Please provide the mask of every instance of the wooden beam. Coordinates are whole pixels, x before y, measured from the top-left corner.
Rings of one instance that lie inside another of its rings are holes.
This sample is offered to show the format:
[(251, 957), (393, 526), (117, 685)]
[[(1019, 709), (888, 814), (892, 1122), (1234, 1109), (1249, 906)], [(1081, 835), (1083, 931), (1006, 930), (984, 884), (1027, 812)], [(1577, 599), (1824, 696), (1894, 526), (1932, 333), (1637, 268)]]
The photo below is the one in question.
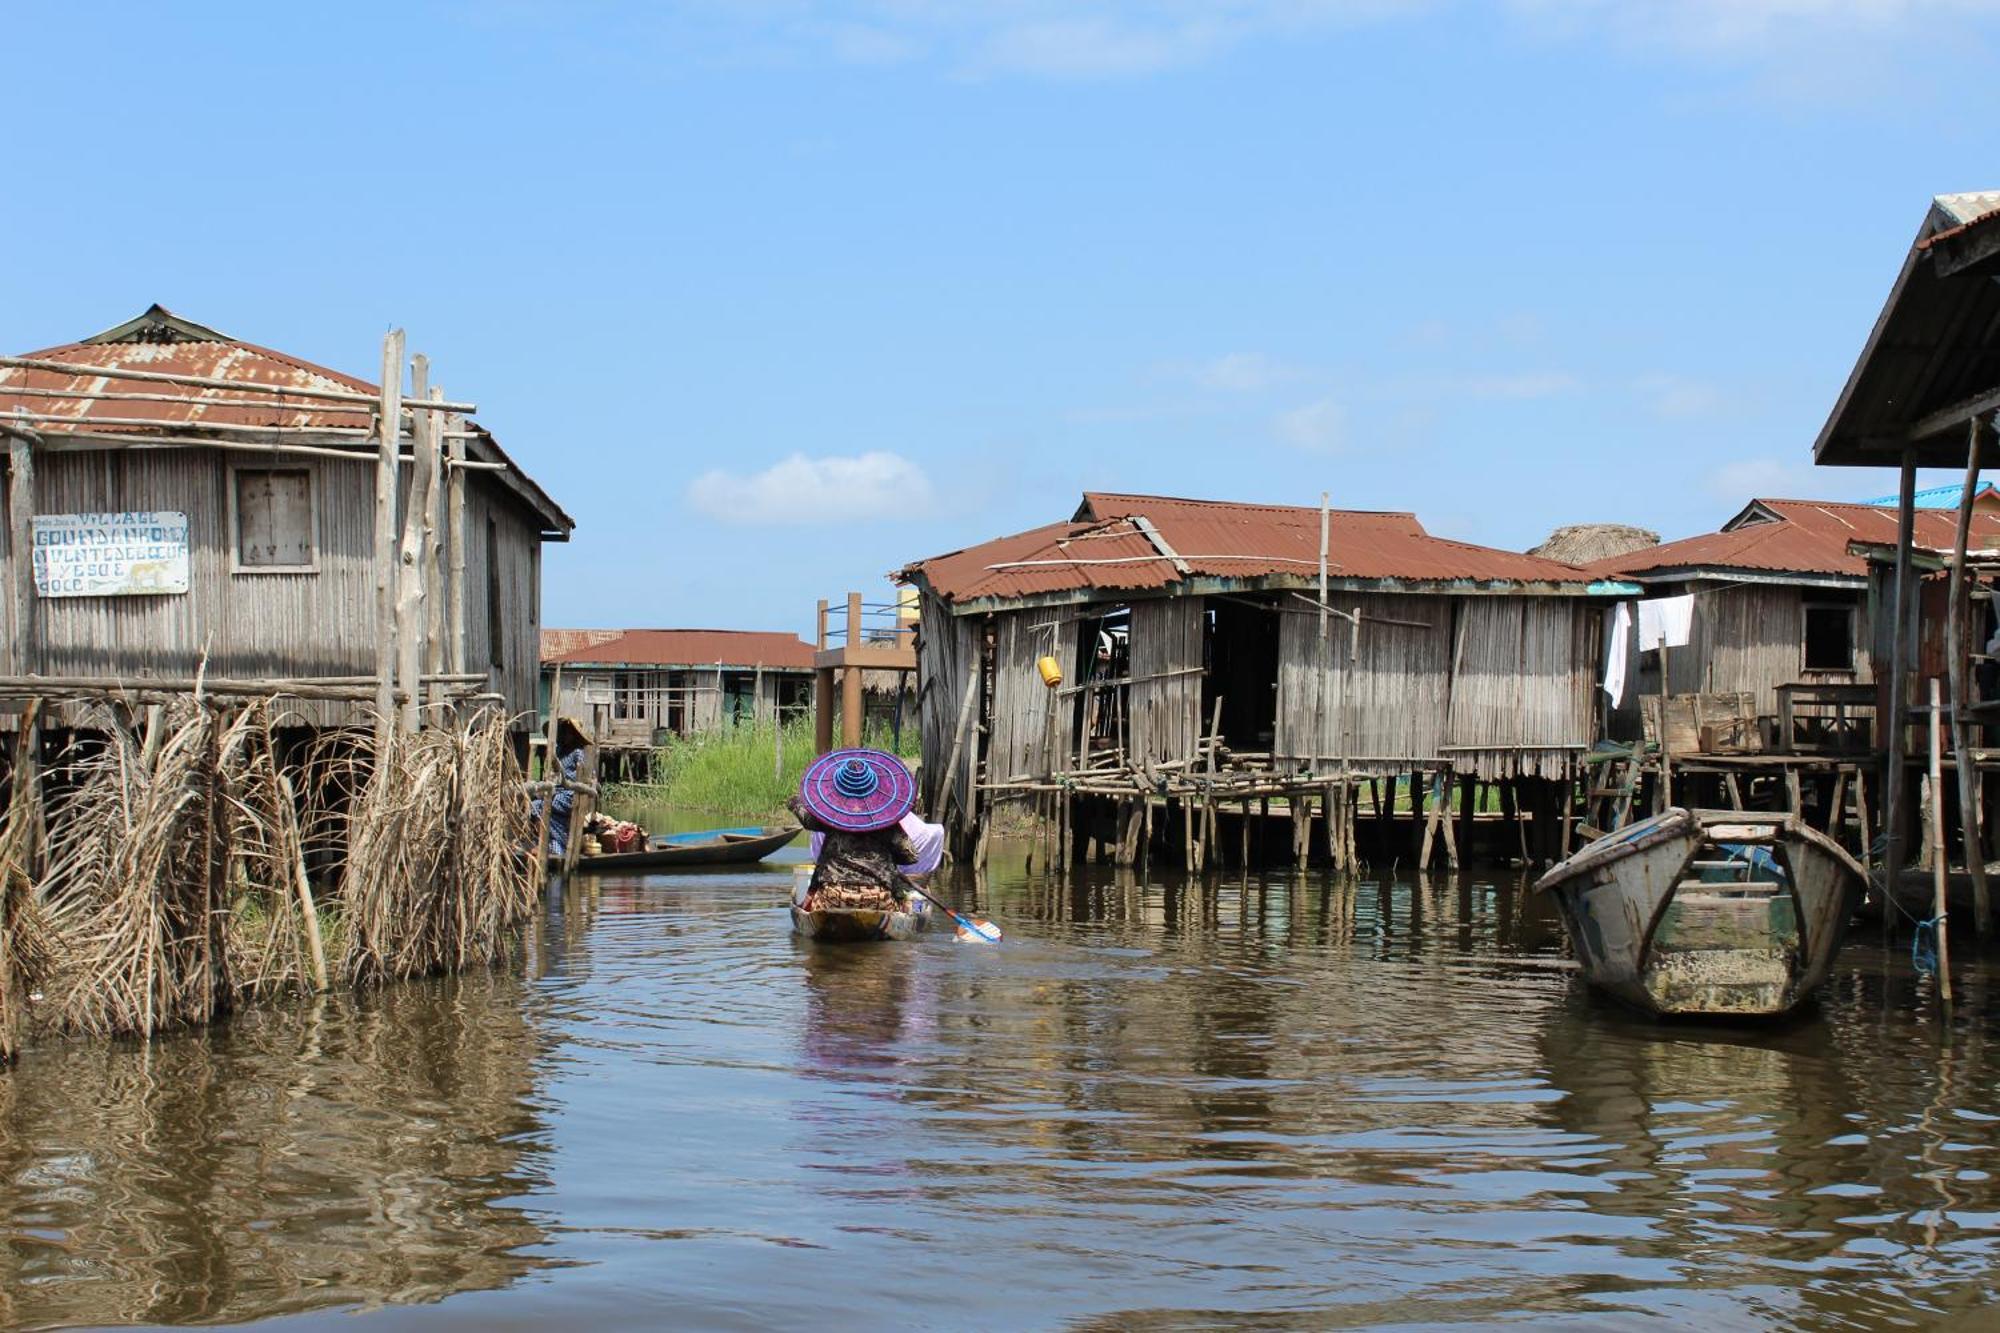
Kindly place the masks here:
[(396, 665), (394, 584), (396, 499), (400, 463), (396, 424), (400, 418), (404, 344), (403, 331), (394, 330), (384, 336), (379, 409), (377, 424), (379, 443), (376, 471), (373, 557), (376, 599), (376, 616), (378, 738), (385, 739), (393, 720)]
[[(397, 686), (405, 693), (398, 724), (406, 734), (415, 734), (421, 722), (420, 676), (423, 672), (427, 634), (426, 577), (424, 557), (429, 545), (433, 483), (436, 472), (436, 450), (429, 413), (417, 420), (418, 435), (411, 471), (410, 489), (403, 506), (403, 523), (398, 558), (395, 628), (397, 656)], [(411, 359), (411, 396), (419, 401), (430, 399), (427, 358), (420, 353)]]
[(1906, 443), (1915, 444), (1934, 436), (1965, 427), (1968, 420), (1990, 414), (2000, 409), (2000, 386), (1969, 397), (1925, 415), (1912, 424), (1906, 435)]
[(1184, 575), (1193, 573), (1192, 566), (1172, 547), (1149, 519), (1142, 515), (1131, 515), (1129, 520), (1146, 538), (1159, 554), (1172, 563), (1176, 571)]
[[(465, 446), (463, 440), (454, 436), (450, 438), (448, 520), (448, 535), (450, 570), (447, 595), (448, 649), (446, 656), (446, 670), (456, 673), (464, 673), (466, 660), (466, 487), (464, 475)], [(447, 419), (448, 433), (463, 420), (455, 416)]]
[(1890, 670), (1882, 725), (1886, 727), (1886, 760), (1883, 792), (1885, 833), (1883, 927), (1885, 933), (1892, 927), (1895, 913), (1887, 900), (1893, 895), (1903, 863), (1906, 774), (1903, 769), (1906, 750), (1905, 726), (1910, 648), (1908, 628), (1912, 598), (1910, 561), (1914, 530), (1915, 465), (1912, 452), (1905, 448), (1900, 475), (1898, 510), (1898, 545), (1892, 583)]
[[(101, 378), (170, 383), (193, 387), (225, 389), (234, 392), (263, 393), (282, 397), (374, 405), (378, 397), (359, 390), (339, 390), (300, 385), (284, 385), (98, 365), (71, 363), (39, 358), (0, 357), (0, 368), (39, 370), (91, 379)], [(477, 412), (477, 405), (469, 403), (446, 403), (435, 405), (451, 412), (470, 414)], [(399, 330), (393, 336), (402, 337)]]
[[(1986, 425), (1976, 416), (1969, 427), (1967, 466), (1958, 508), (1950, 580), (1948, 585), (1947, 662), (1952, 694), (1952, 721), (1955, 785), (1960, 806), (1961, 828), (1974, 899), (1975, 930), (1982, 939), (1992, 931), (1990, 894), (1985, 869), (1978, 794), (1979, 776), (1959, 761), (1967, 754), (1972, 744), (1967, 718), (1971, 703), (1970, 591), (1966, 579), (1966, 557), (1975, 496), (1978, 489)], [(1942, 801), (1942, 791), (1934, 793), (1934, 800)]]
[(11, 591), (12, 621), (11, 625), (12, 669), (21, 673), (33, 672), (39, 664), (36, 590), (33, 572), (32, 518), (35, 505), (35, 479), (32, 449), (28, 440), (16, 434), (10, 437), (10, 469), (8, 495), (9, 540), (13, 579)]

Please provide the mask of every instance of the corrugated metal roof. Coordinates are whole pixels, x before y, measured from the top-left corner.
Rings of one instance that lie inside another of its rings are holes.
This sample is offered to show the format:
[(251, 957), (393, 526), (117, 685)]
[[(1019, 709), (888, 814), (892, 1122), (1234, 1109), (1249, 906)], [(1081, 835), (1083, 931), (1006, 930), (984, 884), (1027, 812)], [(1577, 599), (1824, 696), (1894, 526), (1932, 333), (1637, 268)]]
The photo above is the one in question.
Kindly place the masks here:
[[(368, 428), (374, 415), (370, 405), (304, 400), (287, 403), (277, 395), (256, 395), (271, 402), (238, 406), (247, 395), (229, 389), (0, 366), (0, 413), (26, 412), (76, 425), (37, 423), (33, 428), (49, 436), (80, 428), (98, 435), (174, 434), (214, 426), (281, 426), (330, 430)], [(283, 353), (222, 335), (155, 305), (130, 322), (81, 341), (21, 354), (20, 358), (115, 370), (130, 369), (288, 388), (332, 389), (376, 395), (376, 384)], [(467, 424), (481, 436), (468, 442), (468, 456), (505, 464), (510, 484), (552, 528), (566, 536), (575, 523), (475, 422)], [(52, 397), (25, 391), (139, 393), (168, 401)], [(356, 449), (374, 447), (357, 436)], [(107, 417), (145, 424), (113, 424)]]
[[(1914, 492), (1914, 504), (1917, 509), (1957, 509), (1962, 497), (1962, 484), (1949, 484), (1941, 486), (1921, 489)], [(1975, 492), (1975, 500), (1989, 496), (2000, 495), (2000, 489), (1991, 482), (1983, 482)], [(1895, 507), (1899, 505), (1899, 498), (1896, 494), (1861, 502), (1869, 505)]]
[[(1847, 551), (1849, 541), (1895, 542), (1897, 533), (1896, 511), (1874, 505), (1818, 501), (1764, 499), (1754, 502), (1728, 530), (1696, 536), (1615, 557), (1586, 566), (1591, 572), (1606, 577), (1645, 577), (1650, 573), (1706, 570), (1851, 576), (1865, 576), (1867, 562)], [(1956, 513), (1931, 508), (1914, 514), (1917, 544), (1949, 547), (1955, 539)], [(2000, 542), (2000, 514), (1974, 513), (1973, 545), (1984, 546)]]
[[(572, 665), (718, 666), (748, 670), (760, 666), (778, 669), (810, 669), (814, 664), (815, 647), (795, 636), (777, 632), (700, 629), (632, 629), (613, 631), (587, 630), (544, 630), (542, 663)], [(584, 641), (561, 650), (564, 636), (584, 636)]]
[[(1075, 518), (915, 563), (903, 571), (952, 603), (1081, 591), (1164, 589), (1187, 577), (1262, 579), (1289, 577), (1305, 585), (1317, 576), (1320, 510), (1310, 506), (1283, 506), (1093, 492), (1085, 494)], [(1330, 517), (1329, 574), (1337, 580), (1559, 584), (1584, 592), (1590, 578), (1578, 567), (1551, 560), (1430, 536), (1411, 513), (1333, 510)], [(1189, 571), (1184, 576), (1134, 519), (1146, 519)]]
[(1934, 197), (1848, 378), (1813, 446), (1817, 463), (1839, 465), (1896, 465), (1910, 448), (1918, 466), (1962, 466), (1966, 457), (1965, 431), (1956, 409), (2000, 384), (2000, 284), (1990, 280), (2000, 260), (2000, 191)]

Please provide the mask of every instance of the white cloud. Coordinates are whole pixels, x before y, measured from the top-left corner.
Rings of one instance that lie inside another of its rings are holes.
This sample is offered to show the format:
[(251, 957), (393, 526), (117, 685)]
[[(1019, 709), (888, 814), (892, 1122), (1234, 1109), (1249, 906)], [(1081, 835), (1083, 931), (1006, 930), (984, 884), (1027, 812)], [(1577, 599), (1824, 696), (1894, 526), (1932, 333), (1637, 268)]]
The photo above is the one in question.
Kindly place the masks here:
[(1546, 371), (1517, 373), (1488, 373), (1468, 375), (1458, 381), (1456, 387), (1467, 395), (1475, 398), (1525, 400), (1549, 398), (1572, 392), (1581, 387), (1578, 378), (1566, 372)]
[(1298, 448), (1318, 453), (1338, 453), (1345, 447), (1347, 436), (1347, 414), (1341, 405), (1333, 399), (1321, 399), (1281, 414), (1275, 421), (1275, 431), (1281, 439)]
[(873, 451), (856, 456), (809, 457), (798, 452), (762, 471), (743, 476), (716, 469), (699, 475), (688, 486), (687, 499), (699, 511), (725, 523), (760, 525), (796, 525), (840, 522), (915, 514), (930, 506), (935, 495), (930, 482), (914, 462), (889, 451)]
[(1726, 396), (1719, 387), (1709, 382), (1668, 373), (1649, 373), (1635, 378), (1633, 387), (1646, 411), (1657, 417), (1673, 419), (1711, 415), (1725, 406)]
[(1194, 382), (1204, 388), (1230, 392), (1254, 392), (1297, 377), (1301, 373), (1297, 368), (1285, 365), (1259, 353), (1231, 353), (1196, 366), (1190, 374)]

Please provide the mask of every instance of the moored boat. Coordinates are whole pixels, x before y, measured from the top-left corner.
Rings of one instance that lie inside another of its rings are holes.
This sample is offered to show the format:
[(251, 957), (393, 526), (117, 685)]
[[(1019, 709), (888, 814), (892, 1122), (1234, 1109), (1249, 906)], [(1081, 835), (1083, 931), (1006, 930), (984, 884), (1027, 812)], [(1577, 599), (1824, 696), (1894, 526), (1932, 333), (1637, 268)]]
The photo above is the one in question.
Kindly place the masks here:
[(898, 904), (884, 891), (881, 905), (857, 905), (822, 894), (817, 896), (811, 891), (812, 864), (805, 864), (796, 869), (790, 904), (790, 915), (794, 930), (805, 939), (826, 942), (859, 942), (909, 939), (929, 922), (931, 903), (915, 894)]
[[(778, 828), (754, 827), (710, 830), (649, 838), (646, 847), (627, 852), (579, 856), (574, 869), (587, 872), (649, 871), (751, 864), (762, 860), (792, 842), (801, 831), (797, 826)], [(560, 858), (551, 857), (551, 864), (560, 866)]]
[(1592, 842), (1547, 872), (1535, 886), (1554, 894), (1567, 933), (1589, 983), (1653, 1015), (1777, 1016), (1798, 1007), (1826, 977), (1863, 890), (1863, 869), (1843, 848), (1790, 813), (1671, 809)]

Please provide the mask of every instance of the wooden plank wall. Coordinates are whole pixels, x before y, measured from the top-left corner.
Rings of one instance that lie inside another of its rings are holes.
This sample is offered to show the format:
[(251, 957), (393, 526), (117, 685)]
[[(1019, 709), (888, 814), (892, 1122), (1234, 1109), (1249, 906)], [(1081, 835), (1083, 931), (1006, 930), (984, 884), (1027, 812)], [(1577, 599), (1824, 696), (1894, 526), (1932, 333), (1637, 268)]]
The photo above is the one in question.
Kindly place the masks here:
[[(1309, 609), (1284, 614), (1280, 626), (1276, 764), (1282, 771), (1299, 772), (1317, 753), (1323, 770), (1342, 754), (1343, 731), (1351, 728), (1346, 748), (1354, 772), (1397, 773), (1412, 760), (1435, 761), (1443, 743), (1449, 706), (1454, 599), (1436, 596), (1336, 593), (1329, 599), (1344, 611), (1359, 607), (1362, 617), (1358, 656), (1350, 661), (1354, 633), (1349, 622), (1335, 617), (1330, 627), (1329, 677), (1323, 714), (1316, 694), (1320, 661), (1318, 612)], [(1316, 716), (1322, 721), (1318, 740), (1313, 737)]]
[[(1804, 608), (1808, 600), (1816, 600), (1816, 591), (1788, 585), (1744, 584), (1697, 590), (1688, 646), (1667, 650), (1673, 693), (1752, 693), (1757, 713), (1768, 716), (1777, 714), (1776, 686), (1801, 680), (1871, 682), (1873, 675), (1868, 627), (1857, 623), (1856, 670), (1852, 673), (1805, 672), (1804, 665)], [(1657, 682), (1657, 671), (1649, 673), (1649, 681)], [(1857, 622), (1866, 608), (1857, 607)]]
[(1458, 769), (1489, 780), (1518, 775), (1560, 778), (1568, 773), (1572, 758), (1590, 745), (1595, 737), (1595, 696), (1600, 607), (1586, 599), (1502, 597), (1459, 598), (1449, 727), (1445, 753)]
[[(1060, 695), (1043, 682), (1037, 663), (1041, 655), (1052, 654), (1063, 667), (1066, 686), (1076, 670), (1077, 622), (1058, 610), (1005, 612), (995, 617), (996, 637), (991, 728), (987, 764), (990, 782), (1044, 776), (1055, 770), (1075, 766), (1070, 745), (1078, 695)], [(1059, 759), (1052, 766), (1047, 753), (1051, 718), (1058, 709), (1062, 714), (1055, 726)]]
[(1131, 604), (1130, 760), (1167, 762), (1194, 758), (1207, 723), (1201, 714), (1206, 618), (1206, 601), (1199, 597), (1147, 599)]
[[(940, 797), (945, 787), (946, 768), (970, 670), (978, 662), (983, 620), (978, 617), (955, 618), (942, 601), (926, 593), (920, 600), (920, 631), (917, 639), (921, 754), (919, 780), (921, 807), (928, 819), (939, 820), (947, 813), (940, 809)], [(970, 762), (962, 754), (959, 801), (966, 802), (964, 772)], [(964, 750), (975, 751), (977, 738), (970, 737)], [(963, 821), (953, 820), (953, 827), (964, 828)]]
[[(9, 674), (191, 675), (206, 652), (211, 676), (247, 678), (370, 675), (375, 671), (374, 472), (364, 464), (284, 459), (283, 467), (307, 466), (312, 471), (318, 548), (317, 571), (232, 573), (228, 499), (231, 470), (223, 454), (179, 449), (36, 453), (36, 513), (168, 510), (189, 516), (190, 591), (183, 595), (35, 599), (42, 647), (35, 662), (13, 662), (10, 648), (0, 650)], [(467, 669), (488, 667), (486, 560), (499, 559), (502, 578), (503, 664), (492, 672), (492, 687), (506, 696), (508, 712), (533, 719), (539, 667), (539, 524), (492, 479), (475, 474), (468, 483)], [(353, 718), (349, 705), (297, 703), (297, 721), (322, 726)], [(487, 551), (487, 515), (495, 518), (498, 550)], [(14, 551), (4, 551), (4, 577), (12, 579)]]

